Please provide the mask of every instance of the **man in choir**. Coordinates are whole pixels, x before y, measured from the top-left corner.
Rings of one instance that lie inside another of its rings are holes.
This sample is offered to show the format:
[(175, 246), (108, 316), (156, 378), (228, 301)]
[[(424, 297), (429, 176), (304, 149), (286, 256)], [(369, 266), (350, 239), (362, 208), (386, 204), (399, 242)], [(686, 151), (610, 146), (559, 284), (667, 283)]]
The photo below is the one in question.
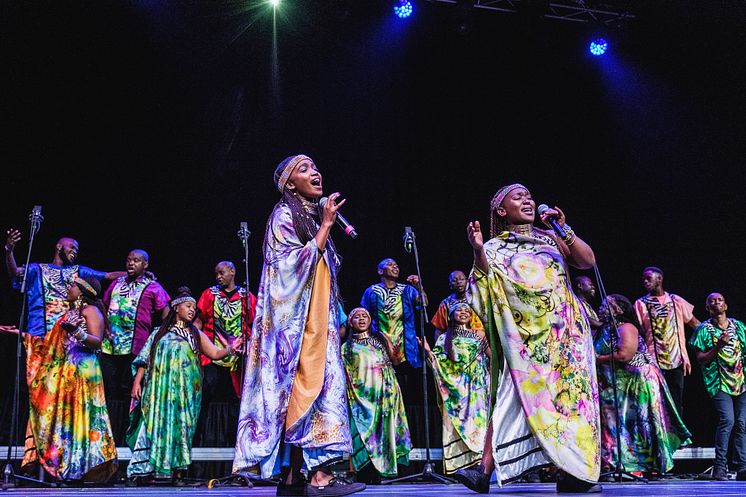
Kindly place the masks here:
[(663, 272), (659, 267), (650, 266), (643, 270), (643, 284), (648, 293), (635, 301), (635, 311), (641, 326), (643, 337), (647, 344), (648, 350), (657, 362), (663, 373), (679, 413), (683, 416), (683, 399), (684, 377), (691, 373), (691, 363), (686, 349), (685, 324), (694, 329), (701, 323), (693, 314), (694, 306), (678, 295), (667, 292), (663, 287)]
[[(232, 342), (243, 334), (248, 341), (256, 307), (256, 297), (244, 288), (236, 285), (235, 280), (236, 272), (235, 265), (229, 261), (220, 261), (215, 268), (215, 279), (217, 284), (203, 291), (197, 303), (198, 312), (195, 323), (219, 349)], [(238, 356), (234, 355), (220, 361), (212, 361), (203, 354), (202, 359), (205, 393), (214, 390), (224, 370), (230, 372), (231, 382), (236, 395), (239, 399), (241, 395), (244, 362)]]
[(715, 435), (715, 463), (713, 477), (717, 480), (727, 480), (727, 455), (730, 436), (735, 427), (733, 442), (737, 480), (746, 482), (746, 379), (744, 375), (744, 366), (746, 366), (746, 325), (738, 320), (726, 316), (728, 307), (722, 294), (716, 292), (707, 296), (706, 305), (710, 318), (698, 326), (690, 342), (696, 350), (697, 359), (700, 363), (705, 386), (714, 403), (719, 418)]
[(596, 289), (590, 277), (582, 275), (573, 279), (573, 288), (579, 301), (586, 313), (591, 329), (595, 331), (601, 327), (602, 323), (599, 318), (590, 301), (595, 297)]
[[(69, 289), (76, 277), (85, 278), (91, 276), (99, 280), (112, 280), (127, 274), (123, 272), (101, 272), (76, 263), (79, 253), (79, 244), (74, 238), (64, 237), (57, 241), (51, 263), (31, 263), (28, 268), (26, 293), (27, 305), (26, 332), (32, 336), (43, 337), (50, 331), (58, 319), (70, 309), (66, 296)], [(20, 290), (25, 269), (17, 265), (14, 255), (14, 248), (21, 238), (20, 231), (11, 228), (6, 232), (5, 255), (6, 267), (14, 289)]]
[(148, 270), (149, 256), (145, 250), (133, 249), (128, 254), (125, 262), (127, 275), (119, 277), (108, 287), (102, 299), (107, 310), (106, 316), (111, 330), (104, 338), (101, 347), (101, 363), (107, 402), (118, 442), (123, 442), (119, 428), (119, 409), (114, 408), (114, 401), (129, 401), (133, 380), (131, 365), (133, 360), (143, 347), (153, 328), (155, 319), (165, 317), (169, 311), (168, 305), (170, 298), (167, 292)]

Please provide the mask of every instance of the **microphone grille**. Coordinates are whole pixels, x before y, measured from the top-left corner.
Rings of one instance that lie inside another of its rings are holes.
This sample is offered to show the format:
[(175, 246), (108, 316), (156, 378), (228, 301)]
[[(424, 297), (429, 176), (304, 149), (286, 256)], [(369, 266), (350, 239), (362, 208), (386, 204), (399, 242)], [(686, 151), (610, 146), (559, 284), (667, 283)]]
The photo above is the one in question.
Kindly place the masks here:
[(323, 207), (328, 200), (328, 197), (323, 197), (319, 199), (319, 206), (322, 207)]
[(542, 214), (549, 209), (549, 207), (545, 204), (541, 204), (537, 207), (537, 211), (540, 216)]

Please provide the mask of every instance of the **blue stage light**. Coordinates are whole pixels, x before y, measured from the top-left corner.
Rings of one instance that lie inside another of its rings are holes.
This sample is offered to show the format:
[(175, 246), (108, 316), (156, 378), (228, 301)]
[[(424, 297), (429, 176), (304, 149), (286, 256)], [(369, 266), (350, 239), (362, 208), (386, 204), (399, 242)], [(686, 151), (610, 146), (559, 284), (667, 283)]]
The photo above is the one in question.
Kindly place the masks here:
[(608, 42), (602, 38), (598, 38), (591, 41), (589, 45), (589, 50), (592, 56), (601, 56), (605, 54), (608, 49)]
[(394, 12), (396, 16), (402, 19), (407, 18), (413, 13), (413, 6), (411, 2), (407, 0), (398, 0), (395, 4), (393, 8)]

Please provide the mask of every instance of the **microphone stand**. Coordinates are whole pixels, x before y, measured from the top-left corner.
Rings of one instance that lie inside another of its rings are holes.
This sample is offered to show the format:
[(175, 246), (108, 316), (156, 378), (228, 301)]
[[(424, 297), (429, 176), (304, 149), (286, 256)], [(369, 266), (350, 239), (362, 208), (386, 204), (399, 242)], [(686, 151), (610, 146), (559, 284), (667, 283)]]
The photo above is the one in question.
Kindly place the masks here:
[(30, 222), (29, 240), (24, 269), (21, 282), (21, 290), (22, 302), (19, 320), (16, 353), (16, 362), (10, 433), (3, 476), (2, 490), (6, 490), (17, 486), (18, 480), (28, 481), (48, 486), (54, 486), (54, 484), (15, 473), (12, 463), (13, 457), (12, 452), (18, 437), (18, 429), (20, 401), (21, 362), (23, 358), (22, 349), (22, 333), (26, 324), (27, 286), (27, 280), (30, 262), (30, 258), (36, 234), (39, 230), (43, 219), (41, 212), (41, 206), (34, 206), (29, 218)]
[[(240, 223), (240, 228), (237, 234), (238, 238), (241, 240), (244, 250), (244, 258), (243, 258), (245, 273), (245, 279), (244, 286), (246, 293), (247, 316), (248, 318), (248, 308), (250, 304), (248, 255), (248, 241), (251, 234), (246, 221)], [(244, 338), (244, 350), (248, 350), (249, 332), (248, 334), (249, 322), (243, 323), (242, 321), (242, 334)], [(248, 358), (248, 354), (244, 353), (243, 362), (241, 372), (241, 385), (243, 385), (247, 362)]]
[[(599, 479), (605, 476), (612, 476), (614, 482), (622, 482), (625, 477), (637, 482), (648, 483), (646, 478), (637, 476), (627, 472), (622, 463), (620, 423), (619, 415), (618, 394), (618, 390), (616, 372), (616, 363), (614, 357), (614, 352), (617, 346), (618, 325), (612, 311), (608, 308), (608, 313), (614, 333), (610, 333), (610, 346), (611, 350), (610, 357), (611, 378), (613, 393), (613, 403), (615, 415), (616, 441), (616, 462), (614, 470), (605, 472), (601, 474)], [(594, 264), (594, 271), (602, 302), (607, 300), (607, 294), (597, 264)]]
[(434, 481), (438, 483), (449, 484), (456, 483), (449, 478), (435, 472), (431, 459), (430, 446), (430, 432), (427, 378), (427, 360), (425, 348), (425, 324), (427, 312), (427, 301), (425, 297), (423, 282), (420, 267), (418, 250), (414, 233), (409, 226), (405, 230), (405, 244), (411, 241), (412, 250), (415, 258), (416, 270), (418, 277), (418, 290), (422, 307), (420, 313), (419, 333), (421, 342), (420, 351), (421, 360), (424, 421), (425, 449), (426, 457), (422, 472), (380, 482), (383, 484), (418, 481)]

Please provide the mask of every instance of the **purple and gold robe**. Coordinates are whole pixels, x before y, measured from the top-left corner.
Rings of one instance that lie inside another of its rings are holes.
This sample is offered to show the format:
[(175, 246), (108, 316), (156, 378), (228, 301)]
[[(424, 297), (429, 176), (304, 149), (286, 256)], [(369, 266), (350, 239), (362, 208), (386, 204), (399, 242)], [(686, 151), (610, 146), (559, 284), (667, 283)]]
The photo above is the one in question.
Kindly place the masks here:
[(242, 395), (233, 472), (244, 471), (258, 464), (263, 478), (279, 473), (281, 466), (288, 465), (290, 445), (302, 447), (305, 468), (311, 470), (341, 458), (344, 452), (351, 452), (352, 447), (348, 421), (345, 373), (340, 350), (338, 302), (336, 277), (339, 261), (330, 244), (321, 252), (313, 239), (302, 245), (294, 228), (290, 208), (281, 202), (274, 209), (268, 222), (264, 251), (264, 264), (258, 295), (255, 324), (251, 339), (247, 368)]

